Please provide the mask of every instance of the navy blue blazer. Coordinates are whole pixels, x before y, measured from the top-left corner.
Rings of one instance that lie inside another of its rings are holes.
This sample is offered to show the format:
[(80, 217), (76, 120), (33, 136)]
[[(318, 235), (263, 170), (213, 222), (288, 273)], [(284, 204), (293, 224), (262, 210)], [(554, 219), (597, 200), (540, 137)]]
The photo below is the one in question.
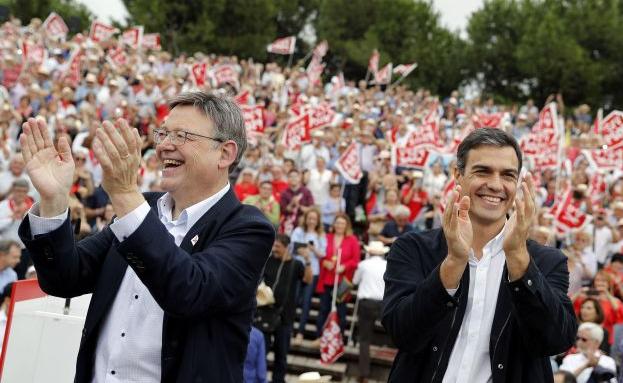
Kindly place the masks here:
[[(179, 247), (158, 218), (156, 202), (162, 193), (148, 193), (144, 195), (152, 208), (138, 229), (120, 244), (109, 227), (75, 244), (69, 219), (56, 230), (32, 239), (29, 221), (25, 218), (19, 229), (20, 237), (30, 252), (36, 267), (41, 288), (50, 295), (69, 298), (93, 292), (86, 319), (77, 360), (75, 383), (91, 382), (92, 378), (96, 345), (102, 324), (112, 305), (127, 267), (131, 266), (164, 312), (161, 356), (162, 382), (242, 382), (243, 368), (255, 303), (255, 293), (262, 268), (270, 253), (275, 235), (273, 226), (257, 208), (239, 203), (231, 188), (189, 231)], [(199, 240), (193, 245), (191, 241), (196, 235)]]
[[(388, 382), (442, 382), (467, 306), (469, 287), (469, 272), (467, 268), (463, 274), (458, 291), (453, 297), (448, 294), (440, 279), (439, 268), (448, 251), (445, 237), (441, 229), (418, 233), (411, 232), (400, 237), (392, 246), (389, 254), (385, 276), (385, 288), (382, 323), (399, 349)], [(558, 249), (542, 246), (533, 241), (528, 241), (527, 246), (531, 260), (526, 274), (517, 281), (509, 282), (506, 266), (503, 273), (490, 336), (489, 349), (493, 383), (545, 383), (553, 380), (549, 357), (568, 350), (574, 343), (577, 327), (574, 311), (567, 293), (569, 276), (565, 257)]]

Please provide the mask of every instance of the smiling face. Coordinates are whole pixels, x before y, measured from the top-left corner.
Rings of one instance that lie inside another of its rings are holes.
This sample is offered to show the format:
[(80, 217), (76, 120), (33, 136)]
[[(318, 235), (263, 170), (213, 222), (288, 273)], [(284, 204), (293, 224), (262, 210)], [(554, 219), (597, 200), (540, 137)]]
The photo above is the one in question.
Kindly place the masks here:
[[(176, 201), (201, 201), (214, 192), (219, 180), (219, 175), (224, 168), (219, 168), (219, 163), (222, 159), (222, 144), (202, 137), (188, 136), (186, 142), (182, 145), (173, 145), (168, 137), (155, 147), (159, 162), (163, 170), (160, 185), (163, 190), (169, 192)], [(168, 131), (184, 131), (214, 138), (215, 131), (213, 123), (208, 117), (192, 106), (184, 106), (180, 105), (173, 108), (170, 113), (162, 128)]]
[(469, 151), (463, 175), (455, 169), (455, 176), (462, 188), (462, 194), (469, 196), (471, 201), (470, 210), (470, 218), (481, 225), (503, 224), (507, 213), (512, 206), (516, 195), (519, 163), (515, 150), (511, 146), (500, 147), (489, 145), (481, 145)]

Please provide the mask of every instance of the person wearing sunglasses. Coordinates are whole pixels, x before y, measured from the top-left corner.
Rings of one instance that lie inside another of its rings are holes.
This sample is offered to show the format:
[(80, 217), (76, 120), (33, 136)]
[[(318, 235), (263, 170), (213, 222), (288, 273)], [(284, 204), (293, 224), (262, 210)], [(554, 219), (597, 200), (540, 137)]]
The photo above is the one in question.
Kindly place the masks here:
[(603, 329), (597, 324), (589, 322), (585, 322), (579, 326), (576, 338), (576, 345), (578, 352), (573, 354), (567, 355), (563, 360), (560, 370), (567, 371), (574, 374), (578, 383), (597, 382), (609, 382), (616, 383), (616, 363), (612, 358), (602, 352), (599, 348), (604, 336)]

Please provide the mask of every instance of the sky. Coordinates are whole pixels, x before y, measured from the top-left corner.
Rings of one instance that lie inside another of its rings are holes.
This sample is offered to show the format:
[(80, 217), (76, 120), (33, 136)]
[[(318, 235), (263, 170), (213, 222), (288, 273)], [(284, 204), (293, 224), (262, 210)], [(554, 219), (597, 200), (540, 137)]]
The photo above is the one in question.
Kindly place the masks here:
[[(463, 34), (470, 14), (482, 5), (483, 0), (433, 0), (434, 7), (441, 15), (441, 24), (454, 31), (459, 29)], [(109, 21), (112, 19), (119, 21), (124, 21), (127, 11), (121, 0), (78, 0), (78, 2), (86, 5), (96, 16), (104, 21)]]

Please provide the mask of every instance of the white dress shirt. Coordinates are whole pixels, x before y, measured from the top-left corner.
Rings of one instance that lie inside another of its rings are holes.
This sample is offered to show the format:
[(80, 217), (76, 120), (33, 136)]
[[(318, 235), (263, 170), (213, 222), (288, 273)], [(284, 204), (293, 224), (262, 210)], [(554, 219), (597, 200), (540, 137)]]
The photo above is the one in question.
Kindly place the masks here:
[[(573, 373), (577, 369), (586, 364), (588, 360), (583, 353), (568, 354), (563, 360), (560, 370), (567, 371)], [(606, 355), (601, 354), (601, 352), (597, 351), (600, 355), (598, 362), (598, 366), (608, 369), (616, 373), (616, 364), (613, 358)], [(585, 369), (576, 377), (577, 383), (586, 383), (592, 374), (593, 368), (591, 367)], [(614, 378), (609, 382), (616, 383), (618, 379)]]
[[(163, 311), (138, 277), (132, 268), (128, 267), (108, 315), (104, 320), (97, 342), (93, 383), (119, 383), (123, 382), (144, 383), (156, 383), (161, 381), (161, 362)], [(168, 193), (162, 196), (157, 203), (159, 218), (173, 237), (178, 246), (195, 223), (226, 194), (230, 187), (228, 183), (224, 188), (209, 198), (183, 210), (177, 220), (172, 219), (173, 201)], [(120, 242), (132, 234), (140, 225), (150, 211), (149, 203), (145, 202), (133, 211), (111, 224), (110, 228)], [(38, 217), (38, 203), (29, 212), (32, 235), (42, 234), (53, 230), (61, 225), (67, 217), (67, 211), (57, 217), (49, 218)]]
[(358, 284), (358, 290), (357, 295), (359, 299), (366, 299), (382, 301), (385, 287), (383, 276), (386, 270), (387, 262), (382, 256), (374, 255), (369, 258), (360, 262), (355, 272), (353, 279), (353, 283)]
[[(491, 331), (505, 262), (505, 255), (503, 250), (504, 230), (503, 230), (483, 248), (483, 254), (480, 260), (476, 259), (473, 251), (470, 252), (469, 261), (469, 289), (467, 299), (467, 304), (461, 327), (454, 345), (442, 383), (484, 383), (491, 382), (492, 377), (489, 348)], [(447, 290), (452, 296), (457, 290)]]

